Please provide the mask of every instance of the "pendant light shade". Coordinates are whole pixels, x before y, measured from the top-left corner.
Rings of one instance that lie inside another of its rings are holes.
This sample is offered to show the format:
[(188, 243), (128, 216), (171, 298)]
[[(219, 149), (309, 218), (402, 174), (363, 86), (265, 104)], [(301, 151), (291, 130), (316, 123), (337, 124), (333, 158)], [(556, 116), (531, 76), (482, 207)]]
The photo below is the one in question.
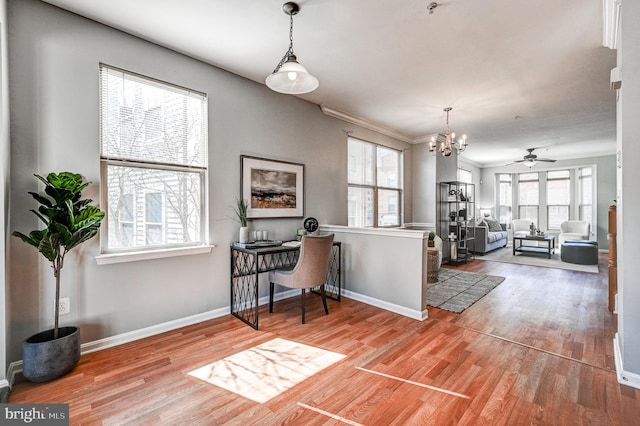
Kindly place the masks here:
[(291, 55), (283, 65), (275, 72), (269, 75), (266, 79), (266, 85), (271, 89), (277, 92), (287, 94), (304, 94), (314, 91), (319, 85), (318, 80), (306, 70), (304, 66), (297, 62), (295, 55)]
[(299, 6), (293, 2), (288, 2), (283, 5), (283, 12), (290, 16), (290, 42), (289, 47), (278, 65), (273, 72), (266, 78), (265, 83), (270, 89), (280, 93), (289, 94), (304, 94), (314, 91), (319, 85), (318, 80), (306, 70), (306, 68), (299, 63), (293, 51), (293, 16), (299, 12)]

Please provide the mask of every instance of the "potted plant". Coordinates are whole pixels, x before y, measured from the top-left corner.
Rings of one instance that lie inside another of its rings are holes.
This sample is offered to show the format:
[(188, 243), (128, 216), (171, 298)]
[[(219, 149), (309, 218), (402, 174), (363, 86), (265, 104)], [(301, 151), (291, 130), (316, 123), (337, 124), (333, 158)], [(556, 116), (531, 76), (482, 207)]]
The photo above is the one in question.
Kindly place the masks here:
[(450, 220), (451, 222), (455, 222), (458, 214), (456, 211), (451, 211), (449, 214)]
[(68, 172), (58, 173), (51, 173), (45, 178), (39, 175), (33, 175), (45, 184), (45, 196), (34, 192), (28, 192), (40, 205), (37, 210), (30, 209), (45, 225), (44, 229), (31, 231), (28, 236), (15, 230), (12, 235), (33, 246), (51, 263), (55, 280), (54, 328), (34, 335), (25, 340), (23, 344), (23, 376), (32, 382), (43, 382), (57, 378), (72, 370), (80, 358), (80, 339), (78, 327), (59, 327), (60, 279), (65, 257), (68, 252), (96, 235), (105, 214), (98, 207), (91, 205), (92, 199), (81, 199), (81, 191), (91, 183), (83, 181), (81, 175)]
[(434, 231), (430, 231), (428, 235), (428, 247), (434, 247), (435, 242), (434, 241), (436, 234)]
[(249, 233), (247, 221), (247, 215), (248, 203), (245, 199), (237, 198), (234, 208), (234, 212), (240, 225), (239, 236), (239, 243), (244, 243), (248, 242), (249, 238)]

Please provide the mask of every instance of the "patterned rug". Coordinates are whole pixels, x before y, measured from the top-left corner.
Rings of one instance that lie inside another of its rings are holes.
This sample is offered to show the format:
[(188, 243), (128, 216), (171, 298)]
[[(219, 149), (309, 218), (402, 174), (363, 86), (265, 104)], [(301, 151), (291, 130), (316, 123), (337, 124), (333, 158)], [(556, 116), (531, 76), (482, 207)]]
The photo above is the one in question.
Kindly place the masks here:
[(439, 272), (438, 282), (432, 284), (428, 284), (427, 291), (427, 305), (438, 308), (457, 313), (461, 313), (470, 306), (487, 294), (506, 279), (503, 277), (486, 275), (482, 274), (460, 271), (451, 269), (441, 268)]

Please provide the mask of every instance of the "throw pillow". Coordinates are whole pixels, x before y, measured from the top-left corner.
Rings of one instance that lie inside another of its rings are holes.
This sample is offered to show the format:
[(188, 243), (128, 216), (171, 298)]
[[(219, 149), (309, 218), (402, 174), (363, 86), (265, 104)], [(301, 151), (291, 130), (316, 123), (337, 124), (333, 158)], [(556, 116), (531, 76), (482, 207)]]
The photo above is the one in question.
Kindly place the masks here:
[(489, 219), (485, 218), (484, 222), (485, 221), (486, 222), (490, 232), (497, 232), (502, 231), (502, 228), (497, 220)]

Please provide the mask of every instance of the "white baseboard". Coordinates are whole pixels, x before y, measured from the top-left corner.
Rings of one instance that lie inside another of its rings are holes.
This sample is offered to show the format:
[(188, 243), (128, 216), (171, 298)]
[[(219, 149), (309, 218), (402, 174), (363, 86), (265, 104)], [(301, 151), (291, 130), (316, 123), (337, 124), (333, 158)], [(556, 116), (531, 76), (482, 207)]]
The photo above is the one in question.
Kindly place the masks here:
[(419, 311), (411, 309), (364, 295), (347, 290), (342, 290), (342, 295), (348, 298), (367, 304), (392, 312), (414, 319), (421, 321), (423, 321), (428, 318), (428, 314), (427, 310)]
[(7, 379), (9, 387), (12, 388), (13, 384), (15, 383), (15, 379), (18, 373), (22, 372), (22, 360), (18, 360), (20, 361), (13, 362), (9, 365), (7, 373)]
[(621, 350), (619, 344), (618, 333), (616, 333), (613, 340), (615, 364), (616, 368), (617, 380), (621, 384), (640, 389), (640, 375), (633, 373), (624, 371), (623, 361), (622, 356)]

